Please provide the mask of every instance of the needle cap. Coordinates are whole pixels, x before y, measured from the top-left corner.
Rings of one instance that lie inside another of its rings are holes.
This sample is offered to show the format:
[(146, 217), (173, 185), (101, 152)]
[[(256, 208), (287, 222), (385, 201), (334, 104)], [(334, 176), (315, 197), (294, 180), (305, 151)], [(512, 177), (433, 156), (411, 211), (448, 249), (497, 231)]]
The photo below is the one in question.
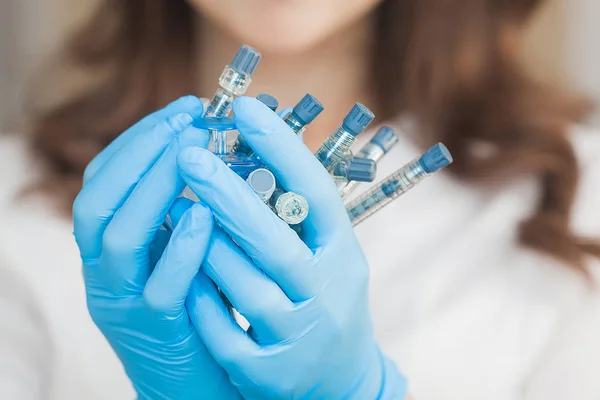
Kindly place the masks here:
[(347, 131), (351, 133), (353, 136), (357, 136), (363, 132), (374, 119), (374, 113), (365, 106), (360, 103), (356, 103), (355, 105), (348, 114), (345, 118), (343, 124)]
[(297, 119), (305, 125), (309, 124), (325, 109), (322, 105), (316, 98), (309, 94), (306, 94), (300, 102), (294, 107), (292, 111)]
[(438, 143), (423, 154), (419, 160), (419, 161), (423, 168), (427, 173), (432, 173), (437, 171), (447, 166), (452, 163), (453, 159), (449, 151), (445, 145), (441, 143)]
[(274, 97), (268, 94), (259, 94), (256, 98), (270, 109), (275, 112), (279, 106), (279, 104), (278, 100)]
[(254, 73), (261, 59), (261, 55), (258, 51), (251, 47), (247, 45), (242, 45), (234, 57), (229, 66), (238, 72), (247, 75), (251, 77)]
[(382, 149), (386, 154), (398, 141), (398, 137), (393, 129), (387, 126), (382, 126), (373, 138), (371, 139), (371, 143), (376, 145)]

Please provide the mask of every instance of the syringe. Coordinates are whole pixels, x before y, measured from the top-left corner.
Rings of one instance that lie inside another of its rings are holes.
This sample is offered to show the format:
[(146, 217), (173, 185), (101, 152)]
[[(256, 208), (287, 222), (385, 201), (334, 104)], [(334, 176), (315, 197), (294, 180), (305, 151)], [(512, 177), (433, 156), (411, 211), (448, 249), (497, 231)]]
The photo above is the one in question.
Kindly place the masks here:
[(344, 158), (349, 151), (357, 136), (363, 132), (374, 119), (374, 115), (367, 107), (357, 102), (342, 123), (333, 134), (329, 136), (315, 154), (315, 156), (327, 170), (328, 172), (332, 173), (337, 163)]
[[(239, 134), (236, 140), (232, 147), (232, 153), (242, 153), (248, 156), (254, 156), (254, 152), (243, 137)], [(275, 112), (279, 106), (279, 102), (276, 98), (268, 94), (260, 94), (255, 98), (264, 104), (270, 109)]]
[(324, 108), (320, 102), (310, 94), (306, 94), (286, 116), (285, 114), (284, 120), (289, 127), (298, 135), (300, 135), (306, 130), (306, 126), (312, 122), (324, 109)]
[(420, 157), (392, 174), (377, 185), (346, 206), (347, 212), (354, 226), (359, 224), (386, 206), (401, 195), (405, 193), (431, 174), (449, 165), (452, 161), (452, 157), (445, 145), (439, 143), (426, 152)]
[[(398, 141), (398, 137), (392, 128), (383, 125), (377, 132), (373, 138), (365, 145), (364, 145), (356, 155), (356, 157), (361, 157), (373, 160), (377, 163), (395, 146)], [(342, 197), (343, 198), (353, 192), (358, 187), (360, 182), (357, 180), (344, 183), (338, 181), (338, 188)]]
[[(238, 51), (230, 64), (225, 67), (219, 79), (220, 88), (215, 93), (206, 111), (204, 116), (208, 118), (221, 118), (226, 117), (230, 114), (233, 102), (236, 97), (244, 94), (248, 88), (251, 82), (253, 74), (260, 60), (261, 56), (259, 52), (247, 45), (242, 45)], [(215, 154), (224, 154), (227, 150), (227, 137), (223, 134), (216, 134), (212, 131), (209, 147)]]
[(252, 77), (261, 58), (261, 54), (258, 51), (247, 45), (242, 45), (238, 51), (230, 64), (225, 67), (219, 79), (220, 88), (215, 93), (205, 113), (205, 117), (227, 117), (231, 111), (232, 103), (236, 97), (244, 94), (251, 83)]

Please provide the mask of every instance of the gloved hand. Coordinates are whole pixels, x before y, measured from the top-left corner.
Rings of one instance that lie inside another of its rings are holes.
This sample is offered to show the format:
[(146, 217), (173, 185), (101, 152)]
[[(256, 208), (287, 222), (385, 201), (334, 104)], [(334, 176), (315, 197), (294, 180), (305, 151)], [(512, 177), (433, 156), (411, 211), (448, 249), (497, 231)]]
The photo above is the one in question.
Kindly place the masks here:
[[(393, 363), (384, 356), (375, 340), (369, 309), (368, 286), (369, 269), (332, 179), (311, 153), (276, 114), (255, 99), (241, 97), (234, 102), (235, 119), (240, 133), (276, 176), (284, 188), (303, 195), (310, 205), (309, 218), (302, 224), (303, 240), (268, 208), (239, 177), (230, 171), (219, 159), (204, 149), (191, 147), (180, 152), (178, 163), (185, 182), (212, 211), (222, 228), (215, 226), (211, 245), (203, 265), (206, 274), (195, 280), (187, 302), (192, 321), (210, 352), (228, 373), (232, 382), (244, 397), (250, 399), (349, 399), (403, 399), (406, 395), (406, 381), (397, 371)], [(233, 320), (217, 290), (217, 286), (252, 326), (247, 333)]]
[[(202, 116), (203, 105), (197, 98), (185, 97), (144, 119), (124, 133), (93, 160), (86, 171), (84, 185), (73, 206), (74, 234), (81, 253), (89, 311), (94, 321), (104, 334), (119, 357), (140, 399), (239, 399), (239, 394), (224, 371), (209, 354), (190, 321), (185, 305), (186, 296), (203, 260), (212, 230), (213, 216), (205, 206), (196, 205), (184, 215), (166, 247), (154, 242), (160, 227), (170, 206), (185, 186), (177, 170), (176, 158), (181, 146), (206, 146), (209, 135), (190, 126), (193, 118)], [(155, 257), (160, 259), (156, 264), (150, 255), (153, 243), (156, 250)]]

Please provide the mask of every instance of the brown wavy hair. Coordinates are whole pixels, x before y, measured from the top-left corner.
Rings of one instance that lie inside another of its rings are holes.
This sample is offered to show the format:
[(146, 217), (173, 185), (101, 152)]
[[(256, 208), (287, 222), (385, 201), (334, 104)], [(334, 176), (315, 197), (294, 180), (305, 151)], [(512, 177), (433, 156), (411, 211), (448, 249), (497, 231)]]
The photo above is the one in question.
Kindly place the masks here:
[[(541, 181), (542, 195), (535, 213), (519, 227), (521, 244), (556, 257), (585, 272), (584, 261), (587, 254), (600, 255), (599, 246), (574, 236), (569, 223), (579, 174), (574, 151), (566, 135), (568, 125), (583, 114), (583, 102), (534, 82), (520, 67), (515, 44), (518, 30), (543, 0), (384, 0), (378, 9), (372, 54), (371, 80), (375, 90), (375, 106), (384, 120), (406, 111), (418, 120), (423, 142), (443, 141), (456, 158), (450, 172), (460, 178), (481, 181), (533, 173)], [(196, 87), (196, 24), (200, 23), (186, 0), (103, 0), (89, 22), (68, 41), (63, 58), (70, 66), (100, 76), (93, 85), (39, 115), (33, 128), (33, 148), (46, 162), (55, 193), (67, 196), (64, 204), (69, 206), (80, 186), (85, 165), (108, 143), (137, 120)], [(482, 156), (481, 148), (489, 150)]]

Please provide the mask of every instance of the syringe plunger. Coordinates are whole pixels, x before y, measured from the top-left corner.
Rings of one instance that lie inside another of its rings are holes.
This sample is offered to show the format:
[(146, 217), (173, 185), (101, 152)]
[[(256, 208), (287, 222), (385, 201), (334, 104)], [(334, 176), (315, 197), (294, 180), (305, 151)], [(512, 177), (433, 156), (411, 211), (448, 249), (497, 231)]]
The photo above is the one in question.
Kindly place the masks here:
[(268, 202), (272, 196), (276, 188), (276, 180), (273, 174), (269, 170), (262, 168), (253, 171), (248, 177), (246, 181), (254, 192), (255, 192), (264, 203)]

